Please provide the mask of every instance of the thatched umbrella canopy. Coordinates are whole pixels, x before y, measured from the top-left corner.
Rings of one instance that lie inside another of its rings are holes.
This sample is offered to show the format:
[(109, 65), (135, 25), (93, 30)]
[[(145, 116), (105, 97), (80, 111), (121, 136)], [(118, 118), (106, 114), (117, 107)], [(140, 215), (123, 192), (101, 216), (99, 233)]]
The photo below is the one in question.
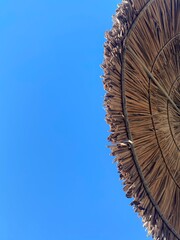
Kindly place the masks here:
[(111, 149), (117, 163), (121, 179), (123, 179), (127, 196), (135, 198), (132, 204), (143, 220), (145, 226), (155, 239), (162, 240), (175, 240), (180, 239), (180, 0), (126, 0), (119, 6), (114, 17), (114, 24), (112, 30), (106, 34), (107, 41), (105, 44), (104, 61), (103, 65), (104, 73), (104, 86), (107, 92), (105, 98), (105, 104), (107, 113), (106, 119), (110, 127), (111, 134), (108, 139), (112, 142)]

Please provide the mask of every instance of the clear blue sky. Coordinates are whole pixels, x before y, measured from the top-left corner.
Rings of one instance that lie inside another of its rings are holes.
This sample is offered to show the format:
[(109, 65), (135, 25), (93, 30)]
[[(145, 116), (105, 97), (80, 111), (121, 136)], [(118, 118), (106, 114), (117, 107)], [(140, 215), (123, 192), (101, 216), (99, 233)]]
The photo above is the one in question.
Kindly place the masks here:
[(129, 205), (130, 200), (126, 199), (112, 158), (109, 151), (106, 147), (109, 128), (104, 121), (105, 113), (102, 106), (104, 93), (102, 82), (99, 76), (103, 74), (99, 66), (103, 59), (104, 32), (112, 27), (111, 15), (115, 12), (118, 1), (113, 0), (109, 1), (95, 0), (87, 1), (79, 0), (75, 1), (51, 0), (1, 0), (0, 5), (0, 126), (0, 240), (7, 240), (130, 240), (134, 239), (145, 240), (147, 235), (140, 220)]

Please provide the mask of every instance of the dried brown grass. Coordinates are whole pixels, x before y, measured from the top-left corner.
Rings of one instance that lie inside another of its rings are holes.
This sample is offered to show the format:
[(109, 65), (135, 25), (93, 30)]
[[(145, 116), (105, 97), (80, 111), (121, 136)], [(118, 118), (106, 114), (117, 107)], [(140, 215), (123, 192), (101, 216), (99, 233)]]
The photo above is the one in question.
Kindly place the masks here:
[(107, 41), (105, 45), (103, 69), (104, 69), (104, 86), (107, 92), (105, 98), (105, 105), (107, 113), (106, 118), (107, 122), (110, 126), (111, 134), (108, 139), (112, 142), (111, 149), (112, 153), (118, 165), (120, 176), (124, 181), (126, 196), (135, 198), (132, 204), (143, 220), (144, 225), (156, 240), (175, 240), (180, 239), (180, 110), (180, 0), (128, 0), (119, 5), (114, 18), (114, 24), (112, 30), (106, 34)]

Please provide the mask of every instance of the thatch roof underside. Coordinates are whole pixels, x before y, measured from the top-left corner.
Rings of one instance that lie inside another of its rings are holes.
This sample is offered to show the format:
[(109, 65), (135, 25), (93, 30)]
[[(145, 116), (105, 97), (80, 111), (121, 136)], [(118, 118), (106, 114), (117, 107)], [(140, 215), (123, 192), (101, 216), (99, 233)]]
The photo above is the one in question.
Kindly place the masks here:
[(175, 240), (180, 239), (180, 0), (127, 0), (118, 6), (114, 20), (113, 29), (106, 34), (107, 41), (105, 44), (104, 61), (103, 65), (104, 73), (104, 87), (107, 92), (105, 98), (105, 105), (107, 113), (106, 119), (110, 127), (111, 134), (108, 139), (112, 142), (111, 147), (112, 154), (117, 162), (120, 176), (124, 181), (126, 196), (135, 198), (132, 204), (143, 220), (144, 225), (156, 240)]

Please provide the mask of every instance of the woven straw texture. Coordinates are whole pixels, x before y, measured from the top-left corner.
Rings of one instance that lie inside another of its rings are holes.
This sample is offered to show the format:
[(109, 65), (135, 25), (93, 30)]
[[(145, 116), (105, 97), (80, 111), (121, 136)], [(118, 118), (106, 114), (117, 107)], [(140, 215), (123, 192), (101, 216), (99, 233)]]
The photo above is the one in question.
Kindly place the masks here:
[(134, 198), (132, 204), (135, 210), (143, 218), (144, 225), (155, 240), (175, 240), (180, 239), (180, 0), (127, 0), (120, 4), (113, 19), (114, 23), (111, 31), (106, 33), (106, 40), (104, 51), (104, 61), (103, 65), (104, 72), (103, 81), (106, 92), (105, 100), (106, 116), (107, 122), (110, 126), (111, 135), (109, 137), (111, 144), (111, 151), (117, 163), (120, 176), (124, 183), (124, 187), (127, 197)]

